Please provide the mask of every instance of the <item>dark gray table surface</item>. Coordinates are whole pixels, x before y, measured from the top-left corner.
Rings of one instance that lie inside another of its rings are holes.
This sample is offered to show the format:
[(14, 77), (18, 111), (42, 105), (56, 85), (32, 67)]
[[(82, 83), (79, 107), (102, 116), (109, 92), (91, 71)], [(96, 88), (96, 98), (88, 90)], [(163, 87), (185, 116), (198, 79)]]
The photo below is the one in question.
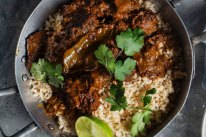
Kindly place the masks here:
[[(41, 0), (0, 0), (0, 65), (0, 89), (7, 88), (15, 85), (14, 70), (14, 60), (15, 50), (18, 38), (21, 30), (26, 20), (30, 14), (40, 1)], [(188, 99), (183, 109), (177, 117), (170, 123), (168, 127), (164, 129), (162, 133), (157, 136), (158, 137), (201, 137), (201, 128), (203, 113), (205, 109), (206, 101), (206, 91), (202, 87), (202, 83), (204, 71), (205, 45), (203, 44), (199, 44), (194, 48), (196, 55), (196, 75), (193, 81)], [(8, 137), (19, 130), (15, 129), (16, 125), (23, 127), (25, 126), (20, 122), (25, 120), (27, 124), (31, 123), (32, 119), (27, 114), (23, 113), (25, 110), (19, 96), (11, 97), (2, 99), (0, 97), (0, 130), (1, 128)], [(201, 33), (206, 27), (206, 0), (181, 0), (181, 5), (176, 9), (183, 20), (189, 32), (190, 36), (194, 36)], [(31, 134), (27, 137), (48, 136), (37, 129)], [(16, 119), (12, 118), (8, 112), (13, 113), (18, 116), (24, 115), (24, 118)], [(21, 109), (10, 108), (14, 105)], [(2, 136), (0, 131), (0, 137)], [(8, 125), (3, 125), (5, 123)]]

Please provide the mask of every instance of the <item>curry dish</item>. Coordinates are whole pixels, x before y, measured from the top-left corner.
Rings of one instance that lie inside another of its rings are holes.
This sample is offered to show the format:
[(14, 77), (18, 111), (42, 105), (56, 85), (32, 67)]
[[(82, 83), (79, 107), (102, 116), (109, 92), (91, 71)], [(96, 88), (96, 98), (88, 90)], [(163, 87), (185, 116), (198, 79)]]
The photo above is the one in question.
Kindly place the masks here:
[[(172, 109), (174, 97), (176, 93), (174, 86), (175, 81), (185, 77), (184, 66), (181, 55), (181, 46), (178, 42), (169, 24), (164, 22), (151, 1), (137, 0), (74, 0), (73, 2), (63, 5), (52, 15), (48, 19), (43, 27), (27, 37), (27, 58), (26, 67), (31, 73), (31, 91), (43, 101), (46, 114), (56, 120), (62, 130), (71, 134), (81, 136), (77, 128), (75, 130), (75, 122), (82, 116), (99, 118), (109, 125), (112, 131), (114, 136), (120, 137), (139, 136), (145, 136), (154, 126), (163, 121), (168, 112)], [(138, 124), (139, 120), (134, 120), (138, 113), (149, 120), (138, 119), (144, 124), (143, 129), (139, 130)]]

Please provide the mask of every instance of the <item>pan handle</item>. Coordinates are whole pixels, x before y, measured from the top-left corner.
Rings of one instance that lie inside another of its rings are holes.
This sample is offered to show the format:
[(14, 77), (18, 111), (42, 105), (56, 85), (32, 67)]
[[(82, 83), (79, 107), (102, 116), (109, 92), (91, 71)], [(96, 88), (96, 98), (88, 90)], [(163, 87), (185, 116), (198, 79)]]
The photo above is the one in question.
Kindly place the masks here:
[(3, 89), (0, 89), (0, 97), (12, 95), (18, 93), (18, 90), (16, 86), (12, 87)]
[(203, 33), (192, 38), (191, 38), (193, 46), (194, 45), (196, 45), (200, 43), (206, 43), (206, 31), (204, 32)]
[[(30, 124), (23, 129), (18, 132), (14, 135), (11, 137), (26, 137), (31, 133), (38, 129), (38, 126), (34, 123), (32, 123)], [(18, 91), (17, 86), (12, 87), (3, 89), (0, 89), (0, 97), (8, 96), (13, 95), (17, 93), (18, 93)], [(0, 136), (6, 137), (1, 129), (0, 127)]]
[(6, 136), (1, 129), (0, 127), (0, 136), (5, 137), (28, 137), (30, 134), (38, 129), (39, 129), (37, 125), (34, 123), (32, 123), (28, 125), (21, 130), (19, 131), (15, 134), (11, 136)]
[(11, 137), (27, 137), (28, 136), (33, 132), (38, 129), (38, 126), (34, 123), (32, 123), (30, 124), (20, 131), (18, 132), (14, 135)]
[[(194, 46), (200, 43), (205, 43), (206, 45), (206, 31), (201, 34), (191, 38), (191, 39), (193, 46)], [(206, 59), (205, 59), (204, 66), (204, 74), (202, 84), (202, 86), (205, 90), (206, 88)], [(206, 50), (205, 52), (205, 58), (206, 58)]]

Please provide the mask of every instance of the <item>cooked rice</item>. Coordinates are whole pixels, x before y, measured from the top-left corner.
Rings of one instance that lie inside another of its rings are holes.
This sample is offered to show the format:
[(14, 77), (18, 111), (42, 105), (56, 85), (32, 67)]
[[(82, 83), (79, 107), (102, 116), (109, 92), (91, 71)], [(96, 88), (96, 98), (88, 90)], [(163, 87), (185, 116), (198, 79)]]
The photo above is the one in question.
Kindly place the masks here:
[(63, 16), (59, 13), (55, 13), (54, 15), (50, 15), (48, 21), (46, 21), (45, 26), (45, 30), (46, 30), (49, 31), (47, 30), (53, 31), (60, 32), (62, 28), (62, 26)]
[(59, 129), (62, 129), (63, 132), (65, 132), (69, 133), (73, 135), (76, 135), (75, 129), (74, 125), (73, 125), (69, 123), (67, 118), (63, 115), (59, 115), (58, 118)]
[(45, 102), (52, 97), (52, 90), (49, 84), (48, 83), (44, 83), (40, 81), (34, 80), (34, 79), (32, 76), (30, 80), (29, 79), (29, 84), (31, 92), (32, 92), (34, 97), (36, 97), (40, 99), (44, 102)]
[[(141, 77), (136, 74), (133, 76), (133, 80), (129, 82), (124, 82), (125, 92), (125, 96), (127, 97), (128, 107), (128, 108), (133, 107), (138, 107), (142, 106), (141, 101), (141, 96), (146, 93), (144, 92), (152, 88), (156, 88), (157, 92), (156, 94), (152, 95), (152, 101), (150, 105), (150, 107), (154, 112), (154, 113), (159, 111), (166, 112), (168, 112), (166, 108), (169, 103), (169, 94), (173, 93), (174, 91), (173, 85), (172, 83), (171, 70), (169, 70), (165, 76), (166, 77), (160, 78), (159, 78), (153, 81), (149, 79), (146, 77)], [(110, 103), (106, 102), (104, 98), (100, 99), (101, 104), (98, 110), (93, 113), (94, 116), (100, 118), (109, 124), (116, 136), (117, 137), (130, 137), (131, 122), (131, 118), (136, 112), (136, 110), (130, 109), (120, 111), (110, 111), (111, 105)]]
[(143, 2), (143, 5), (145, 9), (148, 9), (154, 12), (154, 13), (158, 13), (158, 12), (160, 8), (158, 4), (153, 4), (156, 2), (154, 0), (150, 0), (150, 1), (147, 0)]

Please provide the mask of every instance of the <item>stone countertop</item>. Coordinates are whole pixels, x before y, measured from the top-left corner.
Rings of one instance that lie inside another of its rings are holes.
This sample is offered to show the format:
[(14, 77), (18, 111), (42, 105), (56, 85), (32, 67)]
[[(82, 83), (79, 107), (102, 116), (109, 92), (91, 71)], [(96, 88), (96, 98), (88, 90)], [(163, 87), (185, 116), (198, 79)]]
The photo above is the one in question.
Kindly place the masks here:
[[(16, 46), (19, 35), (22, 28), (26, 20), (30, 14), (37, 5), (41, 0), (0, 0), (0, 27), (1, 25), (0, 34), (0, 76), (0, 89), (7, 88), (15, 85), (14, 68), (14, 59)], [(205, 44), (199, 44), (194, 48), (196, 59), (196, 74), (192, 84), (189, 96), (187, 101), (183, 109), (180, 113), (162, 132), (156, 137), (201, 137), (201, 129), (203, 114), (205, 109), (206, 101), (206, 91), (202, 87), (202, 83), (204, 71), (204, 60), (206, 53)], [(201, 33), (205, 29), (206, 25), (206, 0), (181, 0), (181, 5), (178, 7), (176, 9), (183, 20), (189, 32), (190, 36), (194, 36)], [(42, 136), (46, 136), (40, 130), (35, 130), (29, 137)], [(1, 119), (1, 112), (0, 117)], [(0, 136), (1, 137), (1, 131)]]

